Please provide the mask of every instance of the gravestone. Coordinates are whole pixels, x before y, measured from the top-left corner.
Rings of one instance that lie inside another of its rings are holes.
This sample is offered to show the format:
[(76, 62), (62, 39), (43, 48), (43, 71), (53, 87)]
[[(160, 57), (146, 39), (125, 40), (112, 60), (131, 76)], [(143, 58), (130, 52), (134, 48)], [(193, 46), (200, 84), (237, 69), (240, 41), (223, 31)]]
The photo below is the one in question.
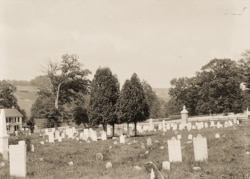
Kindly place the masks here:
[(84, 129), (84, 131), (83, 132), (86, 139), (87, 140), (89, 136), (89, 130), (88, 129)]
[(34, 150), (34, 146), (35, 145), (31, 144), (31, 152), (34, 152), (35, 148)]
[(65, 132), (62, 132), (61, 134), (61, 138), (64, 139), (65, 139)]
[(163, 161), (162, 164), (162, 169), (165, 170), (170, 170), (170, 162), (168, 161)]
[(179, 140), (181, 139), (181, 135), (179, 133), (177, 136), (178, 141)]
[(206, 121), (204, 124), (204, 128), (208, 128), (208, 123)]
[(107, 130), (107, 135), (109, 136), (113, 135), (111, 133), (111, 129), (108, 125)]
[(55, 133), (55, 140), (59, 140), (58, 139), (60, 135), (60, 131), (58, 130), (56, 130)]
[(120, 142), (121, 144), (125, 144), (125, 137), (122, 133), (120, 136)]
[(80, 132), (80, 137), (79, 135), (80, 140), (83, 140), (84, 136), (84, 133), (82, 132)]
[(19, 177), (26, 177), (26, 145), (21, 143), (17, 144), (19, 145), (10, 145), (9, 148), (9, 158), (10, 176)]
[(193, 139), (192, 134), (189, 134), (188, 136), (188, 140), (192, 140)]
[(167, 131), (165, 123), (165, 120), (162, 121), (162, 126), (163, 132), (166, 132)]
[(58, 138), (58, 142), (62, 142), (62, 137), (60, 135)]
[(216, 133), (215, 136), (216, 139), (219, 139), (220, 138), (220, 134), (218, 133)]
[(169, 123), (167, 123), (166, 126), (167, 130), (170, 130), (171, 127)]
[(147, 138), (147, 144), (148, 148), (150, 146), (152, 146), (152, 140), (149, 136), (149, 138)]
[(214, 127), (215, 126), (214, 121), (211, 121), (210, 126), (210, 127)]
[(97, 135), (96, 131), (91, 130), (93, 131), (91, 133), (91, 138), (93, 141), (97, 141)]
[(102, 141), (108, 140), (107, 139), (107, 135), (105, 131), (102, 131), (101, 137)]
[(167, 140), (168, 146), (169, 162), (182, 162), (182, 158), (181, 145), (180, 140), (178, 140), (174, 137), (172, 137), (170, 141), (169, 139), (168, 142)]
[(207, 141), (206, 137), (202, 137), (199, 133), (196, 138), (195, 136), (193, 139), (194, 154), (195, 160), (196, 161), (204, 161), (208, 159)]
[(4, 161), (5, 160), (8, 160), (8, 139), (9, 137), (7, 133), (6, 122), (5, 114), (5, 110), (3, 109), (1, 109), (0, 120), (0, 152), (3, 156)]
[(154, 128), (153, 119), (149, 119), (149, 129), (147, 130), (151, 131), (154, 131)]
[(54, 143), (54, 133), (52, 132), (48, 132), (48, 137), (49, 143)]

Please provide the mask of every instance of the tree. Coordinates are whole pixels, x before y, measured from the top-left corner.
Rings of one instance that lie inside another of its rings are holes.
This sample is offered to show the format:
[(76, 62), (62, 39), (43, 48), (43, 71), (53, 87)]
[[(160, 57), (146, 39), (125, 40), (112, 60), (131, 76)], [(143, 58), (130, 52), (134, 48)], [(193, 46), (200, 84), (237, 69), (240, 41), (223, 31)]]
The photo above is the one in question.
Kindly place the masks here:
[(128, 129), (128, 137), (129, 135), (129, 123), (134, 123), (135, 129), (135, 137), (137, 134), (137, 122), (143, 121), (147, 119), (149, 116), (149, 108), (142, 85), (139, 79), (135, 73), (134, 73), (131, 78), (130, 80), (126, 80), (123, 86), (120, 97), (118, 101), (118, 111), (119, 117), (122, 121), (127, 123)]
[(58, 109), (58, 105), (61, 105), (72, 102), (72, 100), (77, 98), (78, 97), (77, 93), (80, 93), (87, 94), (89, 91), (90, 80), (86, 77), (91, 73), (89, 70), (80, 68), (82, 67), (82, 66), (80, 62), (78, 61), (78, 57), (79, 56), (66, 54), (62, 56), (62, 60), (61, 64), (54, 63), (50, 62), (48, 67), (47, 74), (51, 82), (52, 86), (52, 90), (55, 96), (55, 108)]
[(51, 113), (54, 108), (54, 103), (55, 99), (54, 95), (51, 90), (47, 89), (40, 89), (37, 94), (37, 96), (38, 96), (36, 100), (33, 104), (31, 108), (31, 116), (34, 118), (45, 118), (48, 113)]
[(16, 92), (16, 87), (7, 82), (8, 81), (2, 80), (4, 81), (0, 81), (0, 107), (5, 108), (11, 108), (13, 107), (17, 109), (23, 116), (24, 122), (27, 117), (26, 112), (22, 109), (20, 107), (17, 102), (17, 98), (14, 95), (15, 90)]
[(36, 77), (30, 81), (30, 83), (33, 87), (34, 86), (38, 87), (42, 89), (44, 88), (51, 89), (52, 87), (52, 85), (48, 76), (46, 75), (42, 75), (44, 76), (40, 76)]
[[(65, 105), (70, 104), (75, 101), (79, 99), (79, 94), (86, 94), (89, 92), (90, 80), (86, 78), (90, 73), (90, 71), (86, 69), (82, 69), (82, 64), (78, 60), (78, 56), (66, 54), (62, 56), (62, 60), (60, 64), (51, 62), (49, 63), (47, 71), (47, 75), (50, 81), (51, 85), (49, 90), (52, 94), (49, 99), (47, 98), (42, 104), (46, 106), (45, 101), (48, 100), (51, 106), (51, 99), (54, 104), (49, 111), (48, 108), (44, 107), (42, 108), (47, 110), (45, 115), (50, 117), (49, 119), (53, 120), (51, 124), (57, 126), (56, 122), (60, 123), (66, 118), (70, 117), (69, 112), (70, 111), (66, 111)], [(41, 80), (46, 80), (43, 76)], [(44, 99), (37, 99), (41, 101)], [(38, 101), (34, 103), (39, 103)], [(40, 110), (37, 108), (36, 106), (37, 110)], [(56, 115), (58, 116), (51, 116)]]
[(86, 128), (87, 126), (87, 125), (89, 122), (88, 114), (87, 113), (87, 109), (79, 106), (77, 107), (75, 107), (73, 112), (73, 116), (76, 124), (78, 125), (83, 124)]
[(149, 107), (150, 118), (157, 118), (161, 115), (159, 113), (160, 111), (160, 103), (155, 92), (153, 91), (151, 86), (145, 81), (142, 81), (142, 84), (145, 95), (146, 100)]
[(94, 78), (91, 85), (91, 89), (89, 106), (88, 113), (90, 122), (94, 125), (96, 125), (102, 124), (103, 128), (106, 132), (107, 125), (108, 123), (112, 125), (113, 127), (113, 136), (114, 134), (114, 126), (117, 121), (116, 110), (116, 105), (119, 95), (119, 84), (118, 80), (116, 76), (112, 74), (111, 70), (108, 68), (98, 68), (94, 76)]
[(242, 112), (243, 108), (243, 94), (241, 88), (240, 90), (240, 85), (242, 81), (242, 76), (240, 70), (237, 65), (236, 62), (229, 59), (212, 59), (209, 63), (202, 67), (201, 72), (197, 74), (197, 84), (199, 87), (199, 97), (200, 101), (197, 104), (197, 113), (206, 114), (210, 112), (214, 113), (229, 112)]

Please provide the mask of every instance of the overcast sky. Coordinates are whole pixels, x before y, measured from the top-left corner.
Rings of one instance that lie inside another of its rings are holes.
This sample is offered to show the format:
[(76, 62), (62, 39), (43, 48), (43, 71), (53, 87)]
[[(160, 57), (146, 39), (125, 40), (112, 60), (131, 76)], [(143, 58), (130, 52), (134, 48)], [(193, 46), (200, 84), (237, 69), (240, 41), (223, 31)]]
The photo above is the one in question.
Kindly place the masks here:
[(153, 87), (169, 87), (171, 79), (176, 77), (193, 76), (204, 65), (214, 58), (230, 58), (238, 61), (243, 51), (250, 48), (250, 1), (246, 0), (131, 0), (64, 0), (4, 0), (0, 0), (0, 79), (29, 80), (44, 73), (42, 66), (46, 66), (49, 60), (59, 61), (63, 54), (78, 54), (80, 62), (94, 74), (98, 67), (109, 67), (118, 76), (121, 86), (135, 71), (141, 80), (145, 80)]

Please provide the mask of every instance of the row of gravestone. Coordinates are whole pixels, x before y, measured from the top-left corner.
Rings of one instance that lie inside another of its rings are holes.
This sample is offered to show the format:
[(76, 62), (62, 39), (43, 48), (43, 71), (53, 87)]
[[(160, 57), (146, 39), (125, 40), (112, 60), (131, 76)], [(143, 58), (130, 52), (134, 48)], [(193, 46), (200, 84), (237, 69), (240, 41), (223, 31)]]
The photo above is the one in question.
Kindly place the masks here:
[[(195, 161), (203, 161), (208, 159), (208, 152), (207, 145), (207, 141), (206, 137), (202, 137), (199, 133), (196, 138), (195, 136), (193, 139), (193, 143), (194, 155)], [(171, 139), (167, 141), (168, 147), (169, 162), (182, 162), (182, 157), (181, 144), (180, 139), (175, 139), (177, 138), (173, 137)]]
[[(168, 123), (166, 124), (165, 120), (158, 124), (158, 130), (162, 130), (165, 132), (170, 130), (174, 131), (178, 129), (181, 130), (187, 129), (189, 131), (193, 129), (197, 129), (200, 130), (204, 128), (214, 127), (219, 128), (224, 128), (231, 127), (234, 125), (239, 125), (239, 120), (235, 119), (233, 121), (229, 120), (224, 122), (224, 124), (222, 124), (222, 122), (217, 121), (216, 125), (215, 122), (216, 121), (211, 121), (210, 124), (210, 126), (208, 122), (195, 122), (194, 124), (190, 123), (179, 123), (181, 124), (173, 123)], [(156, 131), (155, 126), (152, 121), (151, 119), (148, 125), (142, 125), (138, 124), (137, 130), (141, 133), (147, 131)]]

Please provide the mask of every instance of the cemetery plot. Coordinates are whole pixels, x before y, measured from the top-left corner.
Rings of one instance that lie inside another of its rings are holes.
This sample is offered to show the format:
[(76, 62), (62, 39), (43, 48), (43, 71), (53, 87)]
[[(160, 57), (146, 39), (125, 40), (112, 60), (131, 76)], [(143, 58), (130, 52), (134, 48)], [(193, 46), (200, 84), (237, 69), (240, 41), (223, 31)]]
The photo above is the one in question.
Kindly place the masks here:
[[(152, 132), (144, 132), (137, 137), (126, 138), (125, 142), (120, 143), (119, 135), (114, 139), (101, 140), (93, 141), (91, 137), (96, 129), (87, 134), (90, 136), (87, 141), (79, 138), (83, 135), (80, 131), (73, 140), (67, 137), (60, 142), (56, 140), (52, 143), (46, 142), (49, 136), (43, 137), (38, 134), (34, 134), (27, 136), (22, 133), (18, 134), (18, 138), (30, 138), (31, 143), (34, 147), (34, 152), (28, 151), (26, 155), (26, 178), (121, 178), (142, 179), (150, 177), (150, 173), (144, 167), (145, 163), (152, 162), (155, 164), (154, 174), (157, 175), (157, 169), (166, 178), (199, 178), (202, 176), (205, 178), (246, 178), (250, 176), (250, 133), (249, 129), (250, 125), (246, 126), (229, 127), (217, 128), (215, 121), (215, 127), (211, 128), (209, 122), (207, 129), (204, 122), (204, 128), (191, 130), (189, 132), (187, 128), (180, 131), (178, 126), (176, 130), (171, 129), (176, 125), (168, 126), (172, 128), (166, 131), (164, 137), (162, 134), (163, 127), (160, 131)], [(5, 166), (0, 168), (0, 178), (10, 178), (9, 161), (5, 161)], [(195, 152), (202, 150), (198, 147), (204, 146), (202, 140), (206, 137), (207, 147), (207, 156), (205, 151), (197, 159)], [(169, 148), (172, 144), (167, 142), (173, 137), (177, 137), (177, 135), (181, 135), (181, 140), (174, 139), (177, 147), (174, 152)], [(176, 153), (176, 151), (181, 151), (181, 158), (180, 162), (174, 162), (173, 158), (169, 158), (170, 153)], [(11, 136), (8, 142), (12, 145), (17, 145), (17, 136)], [(106, 164), (110, 162), (113, 168), (106, 169)], [(215, 138), (216, 133), (220, 134), (220, 138)], [(199, 138), (198, 134), (203, 136)], [(43, 146), (40, 141), (44, 142)], [(202, 141), (196, 141), (197, 139)]]

